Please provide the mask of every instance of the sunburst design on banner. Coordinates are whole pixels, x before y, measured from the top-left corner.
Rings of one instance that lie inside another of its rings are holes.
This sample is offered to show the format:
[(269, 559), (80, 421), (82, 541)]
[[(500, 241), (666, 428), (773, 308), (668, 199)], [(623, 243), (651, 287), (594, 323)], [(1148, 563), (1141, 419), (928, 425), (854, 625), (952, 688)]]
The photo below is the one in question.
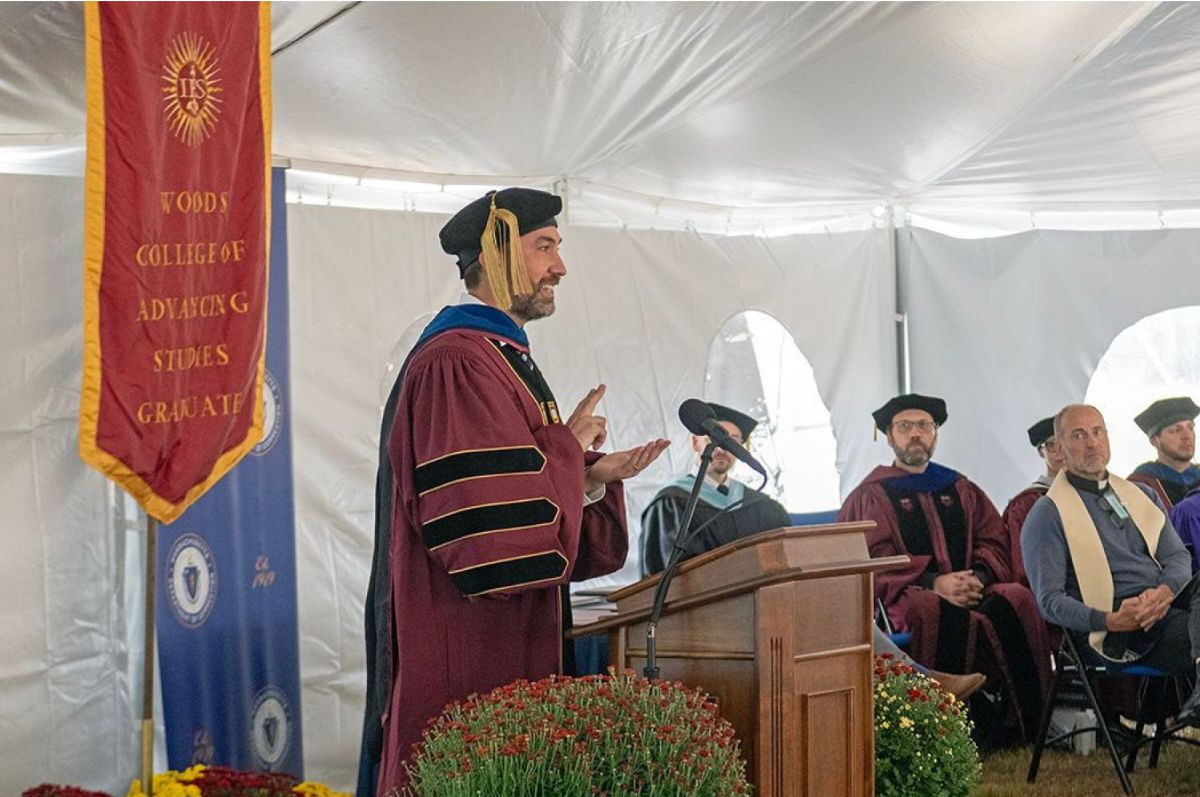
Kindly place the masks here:
[(172, 133), (190, 147), (199, 147), (211, 134), (216, 125), (222, 101), (219, 96), (223, 91), (214, 47), (197, 34), (185, 32), (173, 39), (168, 47), (167, 60), (163, 67), (165, 113)]

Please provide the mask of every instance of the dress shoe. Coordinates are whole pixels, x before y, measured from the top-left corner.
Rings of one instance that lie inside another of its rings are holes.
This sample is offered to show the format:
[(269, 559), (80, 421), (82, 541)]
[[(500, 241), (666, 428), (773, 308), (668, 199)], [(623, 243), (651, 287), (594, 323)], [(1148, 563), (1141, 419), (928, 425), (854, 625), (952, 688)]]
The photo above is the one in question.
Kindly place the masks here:
[(1193, 727), (1200, 727), (1200, 681), (1198, 681), (1188, 698), (1180, 709), (1177, 718), (1177, 722), (1182, 725), (1189, 725)]
[[(930, 678), (936, 680), (943, 689), (951, 693), (961, 701), (965, 701), (976, 692), (985, 684), (987, 677), (983, 673), (957, 674), (945, 673), (929, 669), (928, 674)], [(1200, 715), (1200, 699), (1197, 699), (1197, 714)]]

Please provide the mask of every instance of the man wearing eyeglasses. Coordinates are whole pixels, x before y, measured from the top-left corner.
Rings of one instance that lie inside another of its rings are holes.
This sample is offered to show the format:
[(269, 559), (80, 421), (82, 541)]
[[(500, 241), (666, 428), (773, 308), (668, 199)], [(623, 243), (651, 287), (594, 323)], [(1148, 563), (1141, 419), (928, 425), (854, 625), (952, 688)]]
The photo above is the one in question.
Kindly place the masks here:
[(1063, 466), (1064, 461), (1061, 449), (1054, 435), (1053, 420), (1053, 416), (1040, 420), (1027, 430), (1029, 441), (1044, 461), (1046, 471), (1010, 500), (1001, 517), (1008, 533), (1011, 555), (1012, 576), (1014, 581), (1029, 586), (1021, 554), (1020, 541), (1021, 528), (1030, 510), (1039, 498), (1045, 495), (1055, 477)]
[[(687, 544), (685, 558), (697, 555), (738, 538), (791, 525), (788, 513), (778, 502), (733, 478), (730, 474), (735, 463), (734, 457), (723, 449), (717, 449), (702, 486), (698, 504), (690, 527), (699, 531)], [(642, 514), (642, 576), (661, 572), (669, 559), (677, 538), (694, 479), (694, 473), (678, 479), (661, 490)], [(949, 691), (963, 699), (975, 693), (986, 681), (985, 675), (975, 672), (957, 674), (940, 672), (923, 667), (895, 645), (888, 636), (875, 627), (873, 641), (875, 654), (888, 654), (927, 673)], [(719, 423), (736, 441), (745, 445), (757, 424), (754, 418), (722, 405), (710, 403)], [(692, 435), (692, 446), (698, 457), (709, 441), (708, 437)], [(722, 516), (721, 510), (731, 507), (731, 511)]]
[[(1046, 619), (1080, 635), (1100, 657), (1125, 663), (1136, 661), (1176, 673), (1200, 672), (1200, 592), (1192, 575), (1188, 554), (1153, 489), (1118, 478), (1107, 471), (1110, 454), (1106, 425), (1100, 411), (1088, 405), (1070, 405), (1055, 416), (1056, 437), (1064, 451), (1065, 465), (1044, 497), (1031, 510), (1022, 530), (1022, 546), (1027, 571), (1041, 610)], [(1177, 714), (1178, 721), (1200, 726), (1200, 684), (1196, 686)]]
[[(736, 461), (732, 454), (719, 447), (713, 453), (690, 527), (699, 531), (688, 543), (684, 558), (689, 558), (741, 537), (790, 525), (789, 515), (781, 504), (732, 477), (731, 473)], [(694, 470), (692, 475), (684, 475), (661, 490), (642, 514), (642, 570), (644, 576), (662, 571), (670, 557), (678, 535), (694, 480)], [(758, 421), (745, 413), (714, 403), (709, 403), (719, 424), (739, 443), (746, 444)], [(692, 435), (691, 442), (698, 458), (709, 441), (707, 437)]]
[(895, 628), (913, 633), (908, 653), (924, 666), (951, 673), (963, 673), (978, 669), (986, 673), (992, 692), (1003, 697), (998, 707), (977, 699), (972, 708), (986, 745), (1002, 745), (1035, 733), (1049, 680), (1049, 640), (1030, 590), (1012, 581), (1010, 545), (1001, 517), (982, 490), (962, 474), (932, 461), (940, 426), (948, 419), (944, 400), (915, 393), (894, 397), (872, 414), (877, 428), (885, 434), (895, 457), (892, 465), (876, 467), (848, 497), (838, 516), (839, 521), (874, 520), (877, 528), (866, 536), (872, 557), (907, 555), (911, 560), (905, 568), (875, 575), (875, 589)]

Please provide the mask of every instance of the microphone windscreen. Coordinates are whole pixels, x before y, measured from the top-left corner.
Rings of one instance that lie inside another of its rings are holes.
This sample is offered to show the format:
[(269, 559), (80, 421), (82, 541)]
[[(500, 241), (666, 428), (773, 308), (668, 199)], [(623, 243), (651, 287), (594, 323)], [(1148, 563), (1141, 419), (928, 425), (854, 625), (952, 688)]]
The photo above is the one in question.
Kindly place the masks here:
[(687, 399), (680, 405), (678, 413), (682, 423), (690, 433), (703, 436), (707, 434), (702, 423), (706, 420), (714, 419), (716, 414), (710, 405), (698, 399)]

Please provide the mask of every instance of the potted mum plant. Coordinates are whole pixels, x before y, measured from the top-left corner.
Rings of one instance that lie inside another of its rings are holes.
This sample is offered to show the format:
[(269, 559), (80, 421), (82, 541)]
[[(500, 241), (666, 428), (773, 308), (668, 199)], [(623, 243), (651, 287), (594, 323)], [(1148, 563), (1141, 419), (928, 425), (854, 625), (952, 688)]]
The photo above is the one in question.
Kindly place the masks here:
[(962, 702), (938, 686), (937, 682), (887, 654), (876, 657), (874, 676), (874, 704), (876, 765), (875, 792), (878, 797), (968, 797), (979, 780), (980, 766), (977, 748), (971, 736), (972, 726)]
[(106, 793), (87, 790), (72, 786), (45, 783), (22, 792), (21, 797), (112, 797)]
[[(324, 784), (311, 781), (299, 782), (289, 774), (247, 772), (216, 766), (196, 765), (182, 771), (170, 771), (153, 775), (153, 797), (350, 797), (349, 794), (334, 791)], [(22, 793), (22, 797), (112, 797), (106, 793), (84, 790), (72, 786), (43, 784)], [(146, 797), (140, 779), (134, 779), (125, 797)]]
[[(153, 797), (351, 797), (347, 794), (333, 791), (323, 784), (307, 781), (298, 783), (296, 778), (285, 773), (248, 772), (217, 766), (196, 765), (181, 772), (170, 771), (154, 775)], [(146, 797), (139, 780), (135, 778), (126, 797)]]
[(673, 797), (687, 795), (723, 797), (750, 792), (732, 725), (718, 716), (716, 705), (704, 694), (675, 683), (650, 681), (628, 672), (575, 679), (555, 676), (534, 682), (520, 681), (452, 705), (430, 723), (409, 767), (409, 794), (424, 797), (452, 797), (484, 794), (490, 797), (533, 797), (537, 795), (588, 795)]

